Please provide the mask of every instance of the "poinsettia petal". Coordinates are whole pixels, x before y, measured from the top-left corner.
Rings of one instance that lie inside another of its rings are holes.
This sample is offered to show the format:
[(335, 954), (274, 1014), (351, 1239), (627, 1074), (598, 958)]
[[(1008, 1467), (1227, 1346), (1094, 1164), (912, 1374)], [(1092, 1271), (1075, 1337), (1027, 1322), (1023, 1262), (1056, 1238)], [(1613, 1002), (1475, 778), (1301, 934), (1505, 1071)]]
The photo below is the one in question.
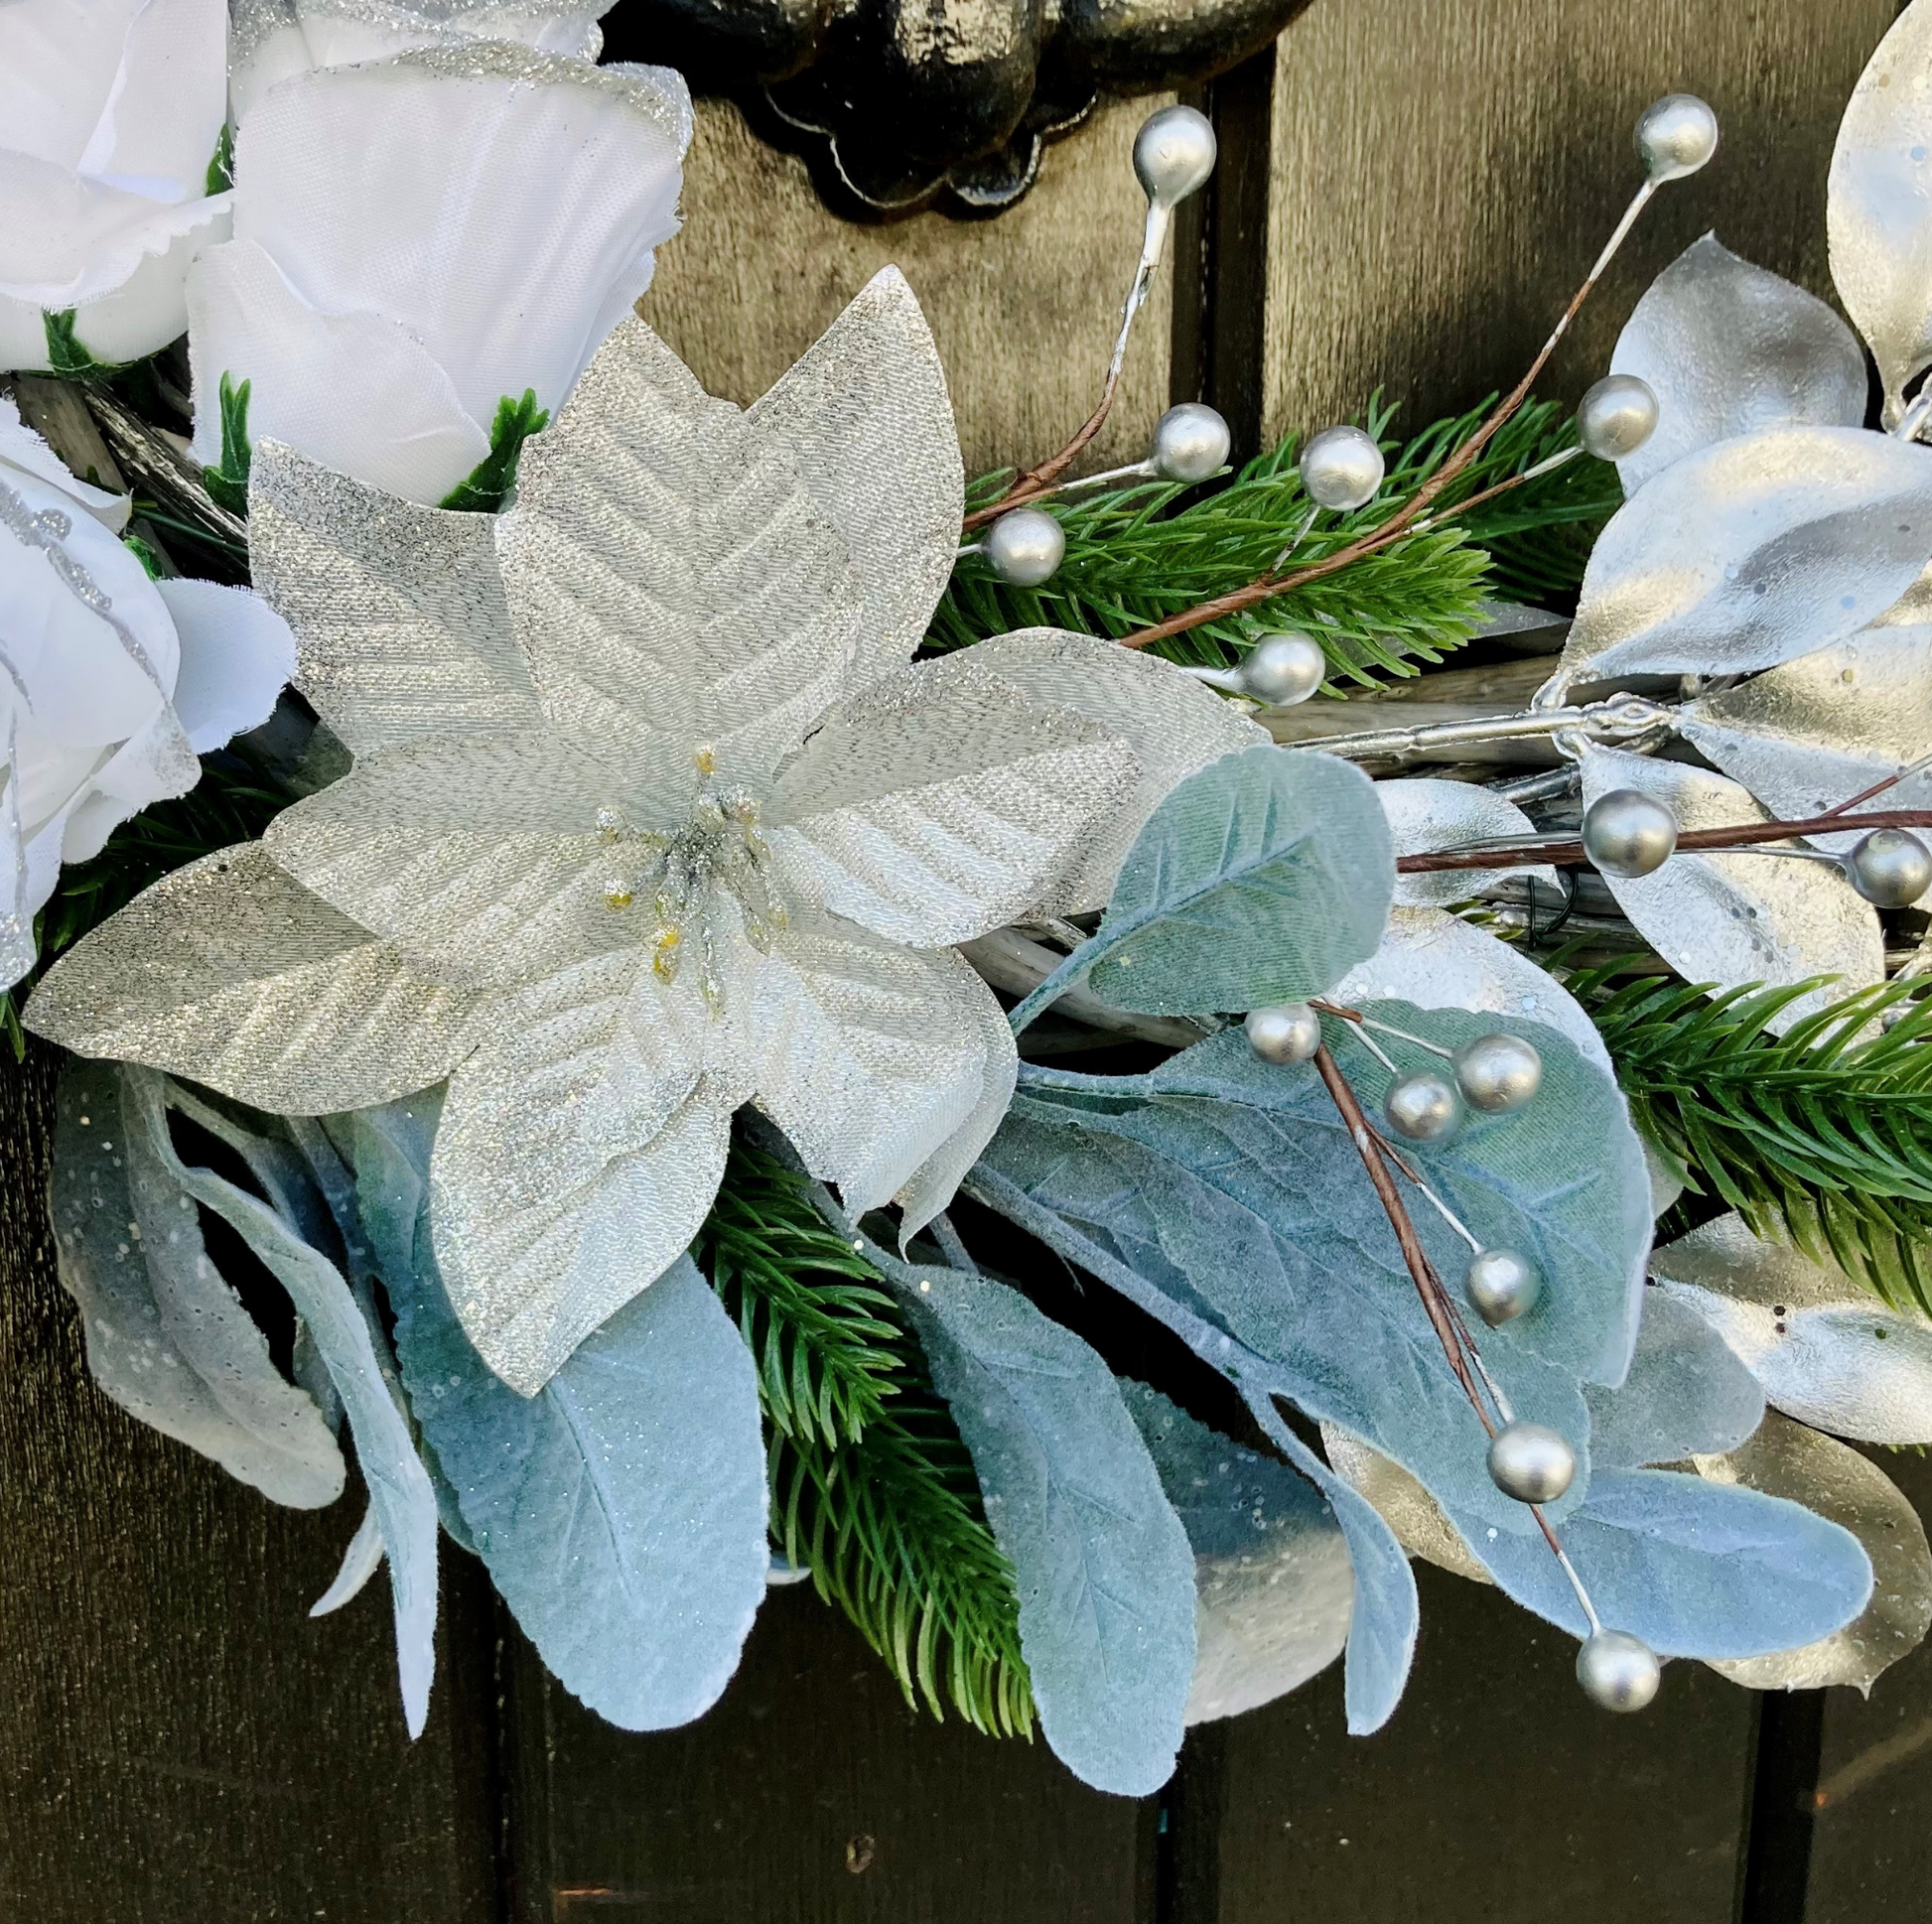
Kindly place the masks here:
[(397, 323), (447, 374), (469, 417), (487, 424), (499, 399), (535, 390), (540, 407), (559, 407), (607, 329), (648, 286), (652, 248), (677, 231), (680, 106), (661, 86), (497, 41), (413, 51), (386, 62), (317, 70), (289, 79), (258, 100), (244, 122), (236, 145), (237, 237), (260, 244), (314, 309), (333, 316), (370, 310)]
[(444, 499), (489, 453), (488, 434), (465, 408), (447, 372), (399, 322), (371, 310), (324, 313), (300, 296), (271, 257), (251, 241), (239, 238), (211, 249), (197, 262), (188, 283), (191, 362), (196, 400), (194, 452), (204, 464), (218, 465), (222, 455), (221, 380), (248, 385), (249, 436), (286, 441), (325, 465), (426, 505)]
[(1792, 423), (1863, 427), (1867, 407), (1867, 380), (1863, 349), (1847, 325), (1818, 297), (1735, 255), (1706, 233), (1662, 272), (1638, 302), (1611, 354), (1611, 372), (1642, 378), (1658, 397), (1658, 423), (1645, 444), (1616, 463), (1626, 494), (1676, 461), (1711, 444), (1758, 429)]
[(585, 956), (638, 945), (650, 932), (647, 891), (628, 908), (611, 905), (607, 885), (634, 879), (645, 856), (635, 847), (607, 845), (596, 826), (599, 809), (614, 806), (634, 824), (652, 817), (635, 809), (624, 768), (592, 760), (577, 742), (547, 730), (511, 734), (429, 738), (367, 756), (340, 780), (282, 812), (265, 833), (266, 847), (305, 887), (395, 945), (408, 962), (446, 981), (481, 986), (541, 976)]
[(257, 444), (251, 469), (249, 548), (253, 581), (295, 631), (300, 656), (299, 687), (339, 737), (358, 756), (426, 735), (521, 727), (540, 719), (528, 669), (508, 622), (489, 516), (424, 507), (321, 466), (287, 445), (270, 440)]
[[(1787, 1005), (1767, 1026), (1780, 1032), (1838, 996), (1884, 979), (1883, 943), (1875, 910), (1858, 895), (1840, 871), (1823, 863), (1751, 852), (1719, 854), (1686, 852), (1644, 878), (1603, 877), (1626, 915), (1663, 958), (1686, 979), (1729, 989), (1757, 983), (1778, 988), (1820, 975), (1838, 980)], [(1586, 751), (1582, 765), (1585, 805), (1615, 789), (1631, 789), (1655, 797), (1670, 809), (1681, 831), (1772, 820), (1739, 784), (1701, 768), (1593, 746)]]
[(37, 988), (25, 1016), (28, 1028), (80, 1053), (139, 1062), (194, 1079), (275, 1114), (323, 1114), (390, 1100), (437, 1082), (472, 1050), (488, 1008), (484, 1000), (413, 975), (390, 948), (293, 882), (256, 843), (214, 853), (164, 878), (64, 956)]
[(999, 675), (974, 666), (970, 654), (919, 664), (875, 682), (834, 709), (781, 774), (770, 799), (770, 840), (783, 887), (897, 941), (928, 947), (971, 939), (1065, 892), (1089, 851), (1089, 842), (1133, 797), (1140, 769), (1130, 745), (1099, 722), (1035, 701)]
[(1041, 914), (1079, 913), (1106, 905), (1128, 851), (1156, 807), (1180, 780), (1219, 757), (1267, 742), (1269, 735), (1234, 705), (1167, 661), (1096, 636), (1035, 627), (989, 638), (956, 657), (961, 674), (996, 676), (1036, 702), (1072, 712), (1129, 744), (1140, 773), (1132, 795), (1085, 836), (1075, 867), (1034, 910)]
[(435, 1144), (432, 1174), (434, 1239), (451, 1301), (473, 1342), (495, 1373), (525, 1396), (536, 1393), (584, 1337), (678, 1259), (700, 1227), (721, 1180), (736, 1088), (702, 1078), (705, 1023), (658, 1020), (667, 1002), (634, 954), (578, 965), (527, 989), (512, 1002), (497, 1032), (452, 1079)]
[(811, 916), (792, 923), (759, 970), (748, 1017), (759, 1104), (785, 1133), (812, 1174), (837, 1184), (848, 1208), (860, 1213), (882, 1204), (969, 1119), (984, 1088), (987, 1049), (981, 1012), (991, 996), (956, 951), (899, 948), (849, 924)]
[(713, 750), (720, 783), (759, 789), (847, 680), (865, 595), (842, 542), (798, 478), (785, 435), (705, 394), (682, 363), (640, 323), (626, 322), (610, 338), (555, 424), (523, 450), (516, 504), (496, 524), (506, 592), (546, 712), (571, 731), (622, 753), (660, 757), (663, 739)]
[(749, 411), (751, 419), (788, 435), (803, 482), (839, 529), (868, 596), (854, 674), (861, 680), (908, 662), (952, 572), (963, 511), (963, 473), (945, 373), (917, 300), (897, 268), (886, 267), (868, 283), (819, 339)]
[(287, 623), (259, 595), (249, 590), (183, 577), (158, 581), (156, 587), (174, 621), (182, 655), (173, 697), (175, 712), (194, 750), (202, 755), (226, 744), (232, 737), (265, 721), (296, 666), (295, 642)]

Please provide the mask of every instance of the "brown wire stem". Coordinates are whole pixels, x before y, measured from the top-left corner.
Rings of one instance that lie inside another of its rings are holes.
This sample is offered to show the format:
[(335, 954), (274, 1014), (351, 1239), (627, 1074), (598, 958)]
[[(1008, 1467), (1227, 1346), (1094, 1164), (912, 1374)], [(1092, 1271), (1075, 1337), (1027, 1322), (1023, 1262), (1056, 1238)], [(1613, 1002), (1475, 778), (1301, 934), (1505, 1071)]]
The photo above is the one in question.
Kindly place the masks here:
[(1099, 403), (1077, 433), (1058, 453), (1017, 478), (1000, 499), (965, 516), (962, 526), (970, 532), (1018, 507), (1024, 506), (1051, 491), (1067, 470), (1094, 438), (1108, 417), (1118, 392), (1119, 369), (1112, 369), (1104, 383)]
[[(1136, 649), (1245, 610), (1335, 572), (1398, 540), (1469, 466), (1521, 406), (1598, 280), (1602, 261), (1583, 282), (1522, 378), (1467, 440), (1461, 444), (1395, 513), (1382, 523), (1329, 556), (1285, 575), (1267, 574), (1254, 582), (1120, 638), (1120, 645)], [(1515, 477), (1444, 510), (1436, 519), (1437, 525), (1520, 483), (1526, 477)]]
[[(1680, 832), (1675, 847), (1680, 852), (1722, 851), (1817, 834), (1886, 828), (1932, 828), (1932, 809), (1909, 809), (1851, 814), (1834, 811), (1801, 820), (1763, 822)], [(1398, 857), (1397, 873), (1410, 874), (1457, 870), (1505, 869), (1531, 863), (1578, 865), (1588, 860), (1581, 838), (1555, 842), (1531, 842), (1482, 848), (1434, 850)]]

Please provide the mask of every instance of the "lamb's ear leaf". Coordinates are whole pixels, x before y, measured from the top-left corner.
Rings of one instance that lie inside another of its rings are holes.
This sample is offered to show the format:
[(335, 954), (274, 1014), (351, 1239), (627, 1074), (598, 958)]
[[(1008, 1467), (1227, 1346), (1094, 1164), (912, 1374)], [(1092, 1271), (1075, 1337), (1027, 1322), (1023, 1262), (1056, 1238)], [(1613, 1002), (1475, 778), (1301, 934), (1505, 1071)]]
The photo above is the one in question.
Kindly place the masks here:
[(1119, 1009), (1151, 1014), (1237, 1012), (1322, 993), (1375, 950), (1382, 936), (1394, 889), (1393, 845), (1388, 823), (1370, 780), (1351, 764), (1315, 753), (1261, 746), (1221, 757), (1179, 783), (1157, 809), (1129, 851), (1100, 929), (1013, 1013), (1016, 1033), (1065, 989), (1084, 979), (1095, 994)]
[(434, 1098), (417, 1098), (345, 1118), (365, 1225), (396, 1313), (396, 1344), (412, 1408), (477, 1553), (552, 1674), (595, 1711), (623, 1729), (665, 1728), (693, 1720), (718, 1699), (734, 1671), (763, 1591), (768, 1564), (765, 1469), (755, 1362), (733, 1321), (688, 1257), (682, 1258), (584, 1341), (535, 1396), (525, 1399), (492, 1375), (463, 1332), (436, 1271), (427, 1219), (428, 1162), (437, 1117)]

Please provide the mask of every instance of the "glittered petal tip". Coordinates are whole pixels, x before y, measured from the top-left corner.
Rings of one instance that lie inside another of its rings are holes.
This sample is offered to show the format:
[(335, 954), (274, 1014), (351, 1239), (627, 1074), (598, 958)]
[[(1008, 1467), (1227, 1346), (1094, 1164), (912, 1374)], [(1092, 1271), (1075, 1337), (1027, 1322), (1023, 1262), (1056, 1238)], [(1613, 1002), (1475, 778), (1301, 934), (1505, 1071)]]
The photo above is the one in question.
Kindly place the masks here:
[(1793, 423), (1862, 427), (1867, 410), (1867, 380), (1863, 349), (1839, 316), (1809, 292), (1740, 258), (1706, 233), (1659, 275), (1637, 304), (1614, 348), (1610, 371), (1643, 379), (1659, 399), (1657, 427), (1641, 448), (1616, 463), (1626, 494), (1631, 493), (1671, 464), (1711, 444), (1765, 427)]
[(282, 443), (266, 439), (255, 447), (250, 481), (250, 562), (255, 586), (293, 627), (299, 648), (298, 685), (339, 737), (358, 756), (422, 736), (530, 724), (538, 713), (528, 671), (510, 628), (487, 516), (422, 507), (320, 466)]
[(651, 331), (634, 321), (622, 324), (597, 355), (559, 419), (522, 453), (516, 505), (496, 523), (505, 588), (547, 714), (560, 725), (619, 751), (666, 738), (715, 749), (720, 783), (759, 788), (846, 682), (866, 598), (842, 540), (797, 476), (786, 435), (709, 397)]
[(971, 1117), (985, 1086), (988, 1049), (982, 1009), (994, 999), (956, 951), (898, 949), (850, 924), (814, 919), (791, 926), (759, 972), (748, 1026), (757, 1053), (758, 1103), (787, 1135), (811, 1173), (838, 1185), (847, 1208), (859, 1213), (881, 1205)]
[(659, 1278), (691, 1246), (724, 1176), (734, 1103), (704, 1081), (654, 1130), (644, 1130), (639, 1108), (597, 1137), (585, 1119), (559, 1119), (540, 1076), (504, 1076), (500, 1062), (489, 1062), (469, 1088), (463, 1075), (453, 1079), (430, 1172), (437, 1255), (456, 1314), (486, 1365), (523, 1397), (537, 1395), (592, 1330)]
[(1572, 628), (1548, 695), (1616, 675), (1639, 673), (1730, 673), (1771, 666), (1849, 635), (1877, 618), (1906, 592), (1932, 557), (1932, 450), (1856, 428), (1785, 425), (1735, 437), (1688, 456), (1658, 475), (1612, 517), (1591, 552)]
[[(1635, 878), (1603, 877), (1624, 912), (1669, 964), (1688, 980), (1730, 989), (1752, 984), (1780, 987), (1821, 975), (1839, 980), (1797, 999), (1768, 1021), (1779, 1033), (1837, 997), (1884, 979), (1883, 943), (1875, 910), (1858, 895), (1840, 871), (1823, 863), (1747, 852), (1723, 854), (1679, 853), (1651, 875)], [(1613, 790), (1630, 789), (1655, 797), (1670, 810), (1681, 832), (1772, 819), (1740, 785), (1706, 769), (1591, 746), (1582, 760), (1585, 805)]]
[(1004, 1120), (1015, 1093), (1018, 1067), (1017, 1049), (1006, 1012), (975, 972), (972, 977), (972, 995), (985, 1053), (978, 1097), (966, 1119), (907, 1176), (894, 1198), (901, 1209), (900, 1254), (909, 1240), (951, 1204), (956, 1191)]
[(599, 810), (630, 826), (650, 821), (621, 771), (590, 760), (571, 740), (542, 729), (510, 735), (443, 738), (387, 750), (358, 762), (345, 777), (280, 814), (264, 838), (280, 863), (317, 894), (394, 944), (406, 959), (443, 980), (475, 986), (523, 981), (601, 952), (636, 946), (650, 930), (643, 905), (614, 905), (613, 892), (648, 896), (639, 876), (642, 845), (620, 829), (600, 833)]
[(389, 946), (299, 886), (255, 843), (210, 855), (166, 877), (88, 936), (42, 980), (25, 1013), (29, 1029), (79, 1053), (138, 1062), (191, 1078), (270, 1112), (320, 1115), (392, 1100), (439, 1081), (474, 1048), (487, 1006), (483, 999), (412, 975)]
[(909, 661), (952, 571), (963, 510), (963, 472), (944, 371), (917, 299), (897, 269), (890, 266), (874, 277), (815, 344), (750, 411), (751, 419), (787, 435), (804, 483), (843, 537), (865, 588), (867, 600), (855, 671), (860, 680)]
[(507, 1004), (497, 1031), (452, 1080), (435, 1143), (432, 1176), (436, 1250), (458, 1317), (491, 1370), (523, 1395), (534, 1395), (588, 1333), (673, 1263), (697, 1232), (720, 1181), (736, 1089), (701, 1077), (716, 1031), (688, 970), (663, 992), (634, 953), (583, 963), (532, 986)]
[(1000, 676), (975, 668), (971, 653), (900, 670), (841, 704), (782, 772), (772, 795), (770, 840), (781, 875), (795, 893), (897, 941), (931, 947), (973, 938), (1064, 892), (1091, 844), (1134, 795), (1140, 767), (1129, 744), (1100, 723), (1034, 699)]
[(1886, 392), (1886, 420), (1896, 419), (1904, 386), (1932, 357), (1932, 236), (1923, 214), (1932, 186), (1932, 91), (1924, 82), (1932, 61), (1932, 8), (1916, 3), (1905, 8), (1887, 33), (1855, 87), (1839, 129), (1829, 173), (1827, 222), (1831, 270), (1845, 308), (1871, 346)]
[(1033, 906), (1040, 914), (1078, 913), (1106, 905), (1129, 848), (1157, 806), (1179, 781), (1222, 756), (1268, 742), (1269, 735), (1234, 705), (1168, 662), (1099, 637), (1037, 627), (989, 638), (954, 658), (962, 675), (997, 677), (1038, 702), (1052, 704), (1100, 726), (1130, 746), (1140, 773), (1131, 795), (1083, 840), (1077, 864), (1052, 894)]

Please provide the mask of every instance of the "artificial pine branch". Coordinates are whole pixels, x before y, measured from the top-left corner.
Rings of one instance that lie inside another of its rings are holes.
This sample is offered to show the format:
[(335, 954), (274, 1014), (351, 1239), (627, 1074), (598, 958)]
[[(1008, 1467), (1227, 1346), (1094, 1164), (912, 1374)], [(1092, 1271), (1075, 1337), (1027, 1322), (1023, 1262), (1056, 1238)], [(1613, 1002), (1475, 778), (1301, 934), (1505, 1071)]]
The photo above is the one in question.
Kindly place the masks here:
[(973, 1464), (942, 1399), (933, 1390), (917, 1343), (872, 1267), (822, 1222), (801, 1180), (763, 1152), (739, 1142), (696, 1252), (758, 1360), (767, 1435), (773, 1536), (787, 1560), (808, 1570), (822, 1598), (839, 1606), (886, 1661), (911, 1705), (922, 1700), (936, 1718), (949, 1706), (990, 1734), (1031, 1734), (1031, 1686), (1020, 1648), (1014, 1575), (988, 1529)]
[[(1575, 592), (1595, 530), (1622, 499), (1612, 470), (1586, 457), (1473, 511), (1468, 520), (1422, 532), (1257, 608), (1157, 642), (1157, 651), (1185, 664), (1230, 665), (1266, 631), (1301, 625), (1322, 640), (1335, 677), (1374, 687), (1381, 676), (1408, 676), (1469, 638), (1485, 597), (1555, 601)], [(1267, 572), (1297, 535), (1308, 509), (1293, 440), (1246, 466), (1228, 486), (1172, 512), (1189, 489), (1156, 481), (1071, 499), (1053, 508), (1067, 535), (1066, 557), (1049, 583), (1035, 591), (1006, 587), (976, 556), (960, 561), (930, 625), (929, 644), (948, 649), (1015, 628), (1045, 625), (1119, 637), (1232, 590)], [(1393, 505), (1413, 493), (1481, 423), (1485, 408), (1438, 424), (1399, 449), (1386, 436), (1394, 410), (1372, 402), (1366, 427), (1391, 450), (1387, 480), (1377, 501), (1350, 515), (1325, 514), (1294, 548), (1292, 566), (1319, 560), (1386, 519)], [(1513, 418), (1444, 495), (1445, 508), (1575, 444), (1574, 421), (1554, 403), (1532, 403)], [(996, 496), (1006, 478), (996, 475), (974, 484), (968, 504)]]
[[(1845, 996), (1776, 1036), (1762, 1025), (1819, 983), (1709, 996), (1707, 988), (1648, 979), (1612, 989), (1608, 968), (1570, 981), (1598, 1026), (1640, 1133), (1686, 1171), (1689, 1193), (1722, 1198), (1759, 1235), (1782, 1235), (1817, 1260), (1831, 1259), (1892, 1306), (1932, 1309), (1932, 1005), (1921, 979), (1906, 978)], [(1665, 1235), (1689, 1224), (1666, 1220)]]

